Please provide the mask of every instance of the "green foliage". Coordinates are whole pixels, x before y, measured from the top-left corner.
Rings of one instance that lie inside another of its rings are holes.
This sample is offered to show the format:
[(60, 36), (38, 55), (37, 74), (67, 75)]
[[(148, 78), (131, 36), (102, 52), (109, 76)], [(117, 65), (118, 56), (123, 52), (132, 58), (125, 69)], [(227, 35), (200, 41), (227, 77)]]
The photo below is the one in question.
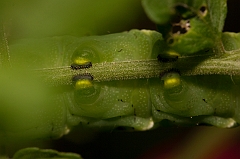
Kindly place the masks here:
[(240, 34), (238, 33), (224, 32), (222, 35), (222, 44), (224, 45), (224, 49), (227, 51), (238, 51), (240, 47)]
[(143, 0), (142, 3), (144, 8), (150, 19), (154, 21), (158, 26), (159, 31), (163, 34), (167, 46), (166, 49), (166, 56), (183, 55), (195, 54), (199, 51), (203, 50), (207, 48), (212, 48), (219, 43), (224, 22), (226, 15), (226, 0), (219, 1), (217, 2), (213, 0), (200, 0), (196, 1), (188, 0), (165, 0), (161, 1), (155, 0)]
[(18, 151), (14, 154), (13, 159), (40, 159), (44, 158), (51, 159), (59, 159), (63, 158), (72, 159), (82, 159), (80, 155), (72, 153), (67, 153), (59, 152), (54, 150), (48, 149), (42, 150), (38, 148), (26, 148)]
[[(0, 13), (4, 21), (4, 23), (10, 33), (8, 38), (9, 42), (17, 39), (28, 38), (37, 38), (68, 35), (77, 36), (97, 35), (117, 32), (131, 28), (134, 23), (139, 19), (139, 15), (141, 11), (141, 5), (138, 0), (117, 0), (113, 1), (105, 0), (100, 1), (96, 0), (67, 0), (69, 1), (61, 0), (43, 0), (39, 1), (25, 0), (20, 1), (12, 0), (1, 0), (1, 9)], [(125, 26), (121, 24), (125, 22)]]

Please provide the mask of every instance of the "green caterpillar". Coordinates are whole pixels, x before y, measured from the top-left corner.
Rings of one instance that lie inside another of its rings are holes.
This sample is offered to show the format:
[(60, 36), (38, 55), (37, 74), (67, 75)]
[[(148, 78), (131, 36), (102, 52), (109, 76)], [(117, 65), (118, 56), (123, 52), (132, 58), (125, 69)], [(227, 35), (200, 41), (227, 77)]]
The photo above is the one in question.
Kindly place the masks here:
[[(129, 91), (128, 86), (135, 87), (126, 81), (119, 81), (93, 83), (91, 88), (81, 92), (81, 86), (76, 89), (72, 80), (78, 74), (78, 70), (72, 69), (70, 65), (74, 64), (76, 58), (82, 57), (92, 63), (93, 67), (96, 63), (118, 61), (123, 61), (146, 59), (151, 59), (152, 49), (156, 41), (161, 40), (161, 34), (154, 31), (142, 30), (144, 31), (132, 30), (133, 31), (103, 36), (97, 36), (80, 38), (72, 37), (55, 37), (51, 38), (22, 40), (18, 41), (14, 44), (9, 45), (9, 49), (12, 69), (1, 69), (1, 73), (6, 75), (6, 78), (1, 77), (1, 85), (5, 86), (8, 91), (2, 91), (1, 100), (5, 102), (5, 106), (0, 108), (5, 113), (1, 115), (3, 123), (1, 125), (4, 138), (57, 138), (68, 132), (71, 127), (80, 123), (91, 125), (101, 125), (96, 122), (104, 122), (118, 126), (133, 126), (137, 129), (148, 129), (149, 123), (154, 124), (150, 119), (148, 108), (138, 109), (136, 101), (136, 106), (133, 107), (127, 103), (121, 102), (132, 97), (126, 97), (132, 93), (135, 97), (139, 90)], [(51, 80), (55, 79), (55, 74), (59, 75), (61, 68), (71, 72), (75, 75), (66, 76), (67, 82), (60, 85), (56, 85), (48, 84), (48, 79), (42, 83), (41, 71), (53, 69), (55, 73), (48, 76)], [(6, 96), (14, 97), (14, 100), (4, 97)], [(134, 84), (136, 87), (143, 82)], [(11, 94), (17, 89), (16, 95)], [(113, 122), (122, 116), (118, 122)], [(94, 73), (92, 78), (97, 79)], [(16, 118), (13, 123), (10, 121), (14, 118)], [(101, 101), (99, 104), (94, 100)], [(133, 117), (137, 118), (132, 121)], [(21, 116), (21, 120), (17, 119)], [(134, 115), (134, 110), (137, 115)]]
[[(70, 36), (54, 37), (38, 39), (24, 39), (13, 42), (6, 37), (12, 33), (5, 33), (5, 25), (1, 25), (0, 34), (0, 118), (0, 145), (7, 145), (11, 140), (14, 144), (18, 140), (47, 139), (58, 138), (68, 133), (73, 126), (80, 125), (111, 130), (118, 128), (141, 130), (148, 130), (159, 126), (180, 125), (213, 125), (218, 127), (229, 128), (239, 125), (239, 105), (238, 101), (239, 85), (239, 34), (227, 33), (221, 33), (226, 15), (226, 0), (222, 0), (217, 2), (209, 0), (194, 1), (190, 0), (169, 0), (165, 1), (153, 0), (142, 0), (143, 6), (150, 19), (156, 23), (159, 32), (144, 30), (134, 30), (127, 32), (102, 36), (92, 36), (79, 38)], [(60, 154), (55, 151), (44, 151), (33, 148), (17, 152), (14, 158), (18, 158), (25, 155), (46, 156), (58, 155), (64, 157), (81, 157), (73, 154)], [(0, 156), (6, 152), (0, 149)]]
[[(71, 127), (80, 124), (92, 127), (98, 127), (110, 129), (122, 127), (138, 130), (147, 130), (170, 122), (179, 125), (191, 125), (208, 124), (220, 127), (234, 127), (240, 122), (238, 104), (239, 76), (215, 75), (204, 75), (204, 69), (213, 68), (214, 62), (219, 59), (206, 55), (210, 59), (204, 62), (200, 56), (182, 57), (174, 62), (166, 63), (157, 61), (157, 55), (162, 52), (160, 47), (163, 40), (161, 34), (154, 31), (140, 30), (133, 30), (128, 32), (99, 36), (93, 36), (80, 38), (70, 37), (57, 37), (33, 40), (21, 40), (9, 46), (12, 67), (18, 69), (14, 71), (10, 70), (4, 73), (12, 72), (7, 79), (1, 78), (1, 84), (9, 85), (7, 81), (14, 79), (19, 72), (23, 77), (10, 84), (10, 90), (24, 90), (30, 85), (30, 91), (37, 92), (41, 86), (45, 90), (29, 104), (21, 103), (21, 99), (16, 103), (11, 103), (2, 108), (7, 116), (2, 115), (3, 121), (10, 121), (1, 124), (6, 138), (57, 138), (68, 132)], [(206, 66), (210, 63), (209, 67), (197, 67), (191, 70), (191, 66), (201, 62)], [(230, 38), (234, 44), (234, 36), (226, 33), (224, 39)], [(35, 87), (34, 85), (38, 80), (43, 80), (44, 82)], [(36, 95), (29, 94), (28, 99)], [(10, 122), (14, 117), (16, 122)], [(233, 47), (226, 44), (226, 48)], [(231, 71), (226, 73), (234, 75)], [(4, 110), (7, 106), (9, 111)], [(8, 91), (2, 93), (7, 95)], [(184, 76), (189, 74), (194, 76)], [(21, 120), (17, 119), (22, 116)], [(236, 54), (228, 54), (232, 56)], [(218, 58), (223, 61), (223, 58)]]

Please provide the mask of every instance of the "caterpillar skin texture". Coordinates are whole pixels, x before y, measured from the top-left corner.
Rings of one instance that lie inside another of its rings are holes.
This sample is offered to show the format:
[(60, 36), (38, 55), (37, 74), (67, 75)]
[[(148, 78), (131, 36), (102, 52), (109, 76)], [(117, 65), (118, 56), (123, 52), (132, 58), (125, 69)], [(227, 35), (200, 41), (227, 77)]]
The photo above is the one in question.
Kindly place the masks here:
[[(59, 137), (65, 133), (71, 126), (82, 124), (91, 127), (99, 127), (109, 129), (113, 129), (119, 127), (133, 128), (136, 130), (147, 130), (169, 122), (179, 125), (197, 125), (201, 124), (214, 125), (220, 127), (232, 127), (237, 125), (240, 121), (239, 116), (240, 112), (238, 103), (239, 85), (237, 85), (239, 78), (235, 77), (214, 75), (208, 76), (172, 76), (167, 73), (165, 78), (138, 79), (132, 80), (121, 80), (102, 82), (94, 82), (83, 89), (75, 89), (73, 85), (67, 86), (60, 86), (52, 97), (55, 103), (52, 106), (54, 112), (50, 112), (44, 116), (39, 117), (38, 121), (51, 115), (58, 116), (58, 120), (50, 121), (43, 123), (38, 131), (42, 130), (43, 134), (39, 135), (37, 134), (33, 137)], [(69, 70), (75, 59), (80, 57), (89, 60), (94, 66), (94, 63), (109, 62), (126, 61), (146, 59), (156, 59), (158, 54), (161, 54), (161, 50), (155, 48), (157, 43), (163, 40), (161, 34), (154, 31), (140, 30), (130, 30), (132, 31), (102, 36), (92, 36), (80, 38), (67, 36), (63, 37), (57, 37), (34, 40), (22, 40), (10, 45), (11, 60), (14, 67), (17, 67), (20, 62), (24, 63), (24, 67), (31, 69), (51, 68), (65, 66), (69, 66)], [(24, 130), (23, 135), (29, 133), (27, 126)], [(170, 80), (170, 83), (166, 84), (166, 80)], [(35, 119), (29, 119), (30, 121)]]

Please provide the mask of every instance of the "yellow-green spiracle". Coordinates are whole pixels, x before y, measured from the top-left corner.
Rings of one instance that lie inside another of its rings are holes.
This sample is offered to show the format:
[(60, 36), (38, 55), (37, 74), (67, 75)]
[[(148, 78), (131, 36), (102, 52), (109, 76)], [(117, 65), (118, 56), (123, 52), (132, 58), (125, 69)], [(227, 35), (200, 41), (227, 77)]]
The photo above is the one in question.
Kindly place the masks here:
[(79, 69), (88, 68), (92, 66), (92, 62), (91, 64), (90, 60), (87, 59), (82, 57), (78, 57), (76, 58), (75, 58), (72, 65), (71, 66), (72, 69)]
[(164, 79), (164, 87), (165, 89), (169, 89), (177, 87), (177, 86), (181, 85), (181, 82), (179, 73), (172, 72), (170, 73), (165, 74), (162, 78), (163, 81)]
[(98, 98), (100, 93), (100, 89), (98, 85), (92, 81), (93, 79), (93, 77), (89, 74), (81, 74), (73, 77), (74, 93), (74, 97), (76, 104), (77, 102), (79, 107), (84, 109), (86, 103), (87, 104), (91, 104), (95, 102)]
[(78, 90), (88, 88), (93, 86), (92, 82), (90, 80), (86, 79), (84, 79), (76, 81), (75, 85), (75, 89)]
[(93, 78), (90, 74), (82, 74), (74, 76), (72, 80), (75, 82), (75, 89), (77, 90), (86, 89), (92, 87), (93, 87), (93, 86), (92, 82)]

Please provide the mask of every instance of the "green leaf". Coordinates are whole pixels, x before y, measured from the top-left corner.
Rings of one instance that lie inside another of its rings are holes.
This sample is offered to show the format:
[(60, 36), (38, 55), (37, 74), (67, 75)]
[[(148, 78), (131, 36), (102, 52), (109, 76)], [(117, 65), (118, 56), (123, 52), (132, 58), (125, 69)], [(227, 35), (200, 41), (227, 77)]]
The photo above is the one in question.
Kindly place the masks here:
[(225, 50), (227, 51), (231, 51), (238, 50), (240, 47), (240, 33), (234, 33), (228, 32), (224, 32), (222, 35), (222, 43), (224, 47)]
[(72, 159), (81, 159), (83, 158), (79, 155), (75, 153), (68, 153), (60, 152), (50, 149), (41, 149), (33, 147), (29, 148), (22, 149), (18, 151), (14, 154), (13, 159), (38, 159), (42, 158), (47, 159), (45, 158), (52, 159), (59, 159), (63, 158)]
[(174, 1), (172, 0), (143, 0), (142, 3), (142, 4), (144, 8), (146, 13), (150, 19), (154, 22), (158, 24), (163, 24), (168, 22), (171, 17), (174, 13), (174, 9), (172, 8), (173, 4)]
[[(176, 13), (180, 11), (180, 12), (185, 15), (190, 13), (188, 12), (193, 12), (193, 14), (201, 15), (201, 14), (198, 10), (199, 8), (200, 10), (203, 5), (207, 6), (209, 14), (208, 19), (210, 23), (210, 26), (214, 28), (219, 32), (221, 32), (223, 28), (225, 17), (226, 19), (227, 5), (226, 0), (217, 0), (219, 1), (213, 0), (199, 0), (195, 1), (189, 0), (160, 0), (162, 1), (156, 0), (142, 0), (142, 4), (145, 11), (149, 18), (155, 23), (160, 25), (165, 24), (171, 21), (171, 17), (172, 19)], [(183, 11), (184, 9), (185, 7), (187, 11)], [(183, 6), (181, 7), (175, 7), (177, 6)]]
[(225, 0), (218, 0), (216, 3), (216, 0), (208, 0), (207, 3), (209, 10), (209, 15), (211, 26), (212, 27), (218, 32), (222, 32), (223, 27), (224, 25), (227, 12), (227, 1)]
[(158, 26), (159, 32), (162, 33), (166, 43), (166, 47), (163, 56), (176, 55), (186, 55), (195, 53), (206, 49), (215, 47), (219, 43), (226, 15), (227, 9), (226, 4), (226, 0), (217, 1), (209, 0), (200, 0), (196, 1), (188, 0), (170, 0), (172, 1), (164, 0), (160, 1), (156, 0), (143, 0), (142, 3), (145, 10), (150, 19), (155, 22)]

